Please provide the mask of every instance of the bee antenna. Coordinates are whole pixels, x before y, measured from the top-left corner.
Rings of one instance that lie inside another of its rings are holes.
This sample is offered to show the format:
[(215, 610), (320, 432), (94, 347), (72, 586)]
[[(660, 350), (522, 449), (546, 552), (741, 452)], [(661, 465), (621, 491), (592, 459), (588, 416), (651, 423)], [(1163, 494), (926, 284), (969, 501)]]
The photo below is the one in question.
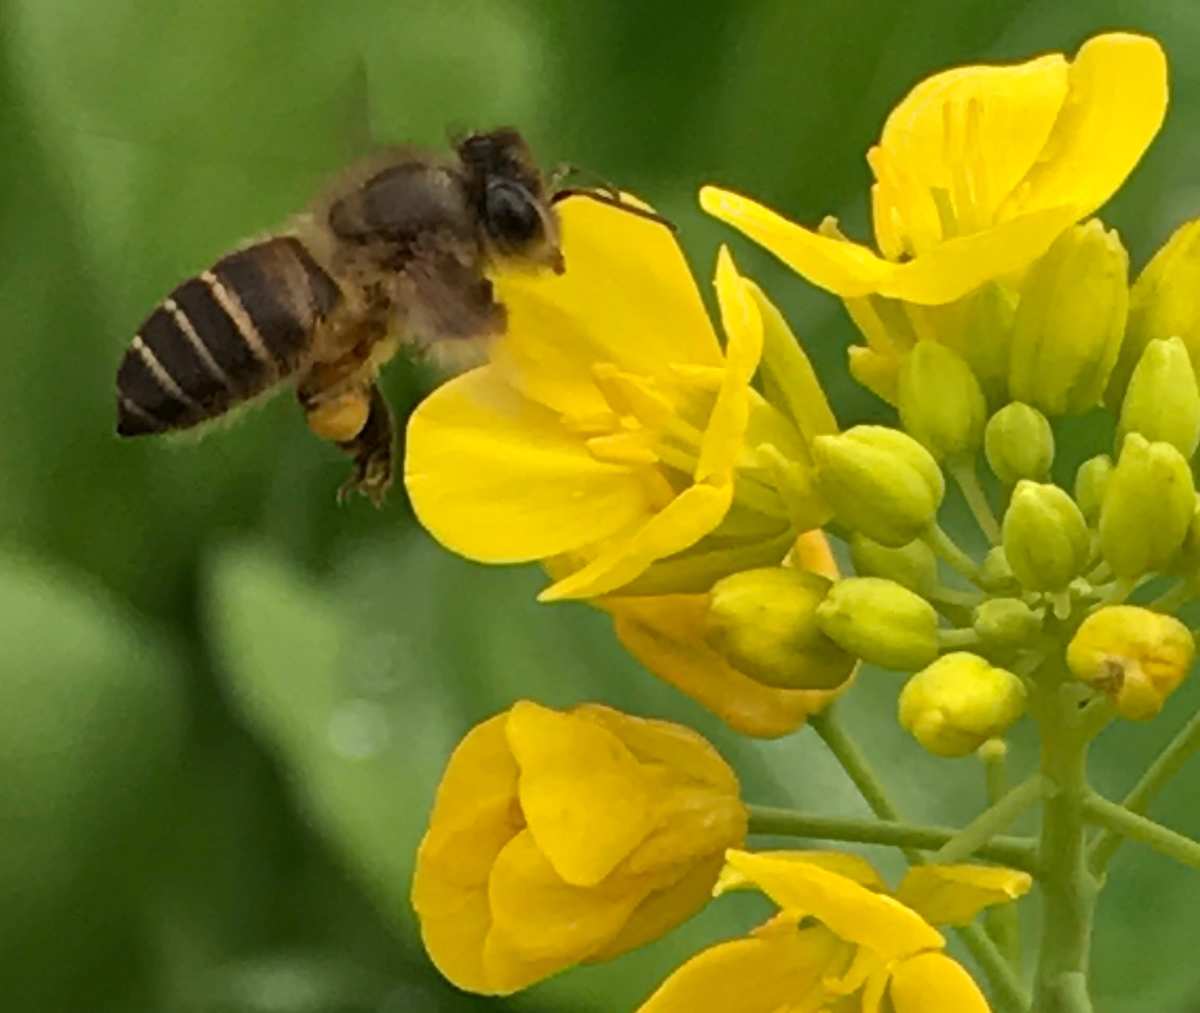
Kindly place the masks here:
[(570, 187), (555, 190), (550, 203), (555, 204), (564, 199), (575, 196), (587, 198), (603, 204), (617, 208), (627, 213), (658, 223), (673, 232), (677, 231), (676, 226), (669, 220), (653, 211), (622, 200), (619, 192), (613, 188), (612, 192), (593, 189)]

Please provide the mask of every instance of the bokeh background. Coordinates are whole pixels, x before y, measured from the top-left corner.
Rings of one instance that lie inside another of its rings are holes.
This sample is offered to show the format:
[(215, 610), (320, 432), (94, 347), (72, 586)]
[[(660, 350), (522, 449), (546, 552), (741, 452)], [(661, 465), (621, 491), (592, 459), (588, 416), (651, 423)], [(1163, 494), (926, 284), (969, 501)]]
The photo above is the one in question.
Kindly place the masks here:
[[(843, 352), (853, 333), (839, 306), (697, 213), (696, 187), (715, 180), (757, 195), (803, 222), (837, 212), (850, 234), (866, 235), (866, 150), (891, 105), (921, 76), (950, 64), (1073, 49), (1090, 34), (1117, 26), (1152, 31), (1171, 55), (1173, 104), (1163, 134), (1104, 218), (1120, 228), (1138, 266), (1175, 226), (1200, 210), (1200, 7), (1191, 1), (789, 0), (566, 3), (549, 0), (214, 0), (194, 5), (145, 0), (0, 0), (0, 768), (0, 1007), (14, 1013), (402, 1013), (427, 1010), (618, 1011), (633, 1008), (672, 967), (704, 943), (743, 929), (762, 913), (752, 898), (726, 898), (664, 941), (611, 965), (572, 972), (509, 1001), (469, 999), (439, 981), (420, 950), (407, 900), (413, 853), (447, 752), (472, 723), (526, 695), (560, 706), (591, 699), (696, 725), (738, 766), (751, 799), (861, 815), (860, 802), (808, 732), (775, 743), (746, 743), (620, 654), (604, 618), (581, 606), (535, 606), (538, 572), (475, 568), (440, 551), (415, 525), (399, 490), (384, 510), (333, 501), (346, 463), (308, 434), (286, 396), (200, 442), (120, 444), (113, 434), (113, 371), (129, 335), (160, 296), (233, 243), (297, 210), (327, 174), (373, 144), (406, 139), (440, 145), (449, 128), (518, 123), (547, 164), (570, 159), (642, 194), (675, 220), (705, 290), (722, 238), (780, 302), (812, 354), (845, 423), (886, 417), (886, 407), (847, 383)], [(1200, 1011), (1200, 880), (1138, 848), (1124, 848), (1103, 901), (1095, 965), (1105, 1013)], [(981, 777), (972, 763), (923, 760), (894, 724), (895, 677), (869, 672), (847, 700), (847, 716), (915, 819), (961, 822), (981, 805)], [(1098, 786), (1118, 794), (1200, 701), (1193, 686), (1154, 724), (1108, 733), (1093, 760)], [(1154, 814), (1184, 832), (1200, 832), (1196, 770), (1171, 787)], [(429, 366), (397, 361), (386, 376), (396, 406), (409, 408), (438, 381)], [(1103, 425), (1084, 418), (1065, 437), (1063, 469), (1104, 442)]]

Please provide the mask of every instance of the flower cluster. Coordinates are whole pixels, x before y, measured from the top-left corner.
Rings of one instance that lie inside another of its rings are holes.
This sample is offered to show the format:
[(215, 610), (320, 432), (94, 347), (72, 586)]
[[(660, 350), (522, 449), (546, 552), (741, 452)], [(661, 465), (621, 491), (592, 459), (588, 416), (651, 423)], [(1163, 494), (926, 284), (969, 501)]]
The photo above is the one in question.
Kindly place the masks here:
[[(695, 911), (712, 891), (756, 886), (781, 909), (764, 927), (690, 960), (646, 1002), (643, 1011), (876, 1010), (886, 993), (894, 1010), (986, 1011), (990, 1007), (933, 924), (960, 925), (998, 994), (1020, 1007), (1022, 986), (972, 920), (984, 907), (1021, 896), (1031, 885), (1025, 872), (956, 863), (988, 848), (1023, 807), (1043, 804), (1038, 876), (1077, 924), (1091, 924), (1092, 876), (1108, 857), (1084, 855), (1085, 821), (1177, 851), (1179, 837), (1096, 795), (1086, 783), (1086, 748), (1110, 720), (1153, 718), (1192, 666), (1194, 635), (1171, 613), (1200, 593), (1200, 515), (1192, 463), (1200, 438), (1200, 221), (1184, 224), (1132, 282), (1122, 239), (1093, 216), (1131, 173), (1162, 123), (1167, 103), (1166, 59), (1153, 39), (1110, 33), (1089, 40), (1071, 60), (1056, 54), (1009, 66), (965, 66), (924, 80), (892, 112), (868, 157), (876, 250), (847, 239), (832, 218), (811, 231), (729, 190), (704, 187), (701, 205), (842, 301), (865, 342), (850, 349), (849, 372), (896, 410), (896, 425), (839, 426), (808, 359), (778, 310), (722, 247), (715, 262), (720, 339), (672, 234), (655, 221), (581, 198), (560, 203), (566, 274), (497, 276), (510, 326), (485, 365), (445, 384), (418, 407), (409, 424), (405, 482), (419, 521), (450, 550), (485, 563), (540, 562), (552, 579), (541, 600), (582, 599), (611, 615), (619, 641), (648, 668), (746, 735), (775, 738), (813, 722), (876, 810), (895, 824), (890, 806), (832, 732), (830, 708), (863, 663), (906, 674), (897, 702), (898, 722), (932, 755), (1001, 761), (1005, 733), (1028, 715), (1042, 738), (1042, 768), (924, 862), (934, 832), (845, 838), (904, 844), (916, 865), (895, 896), (852, 855), (738, 851), (756, 827), (724, 762), (692, 732), (590, 706), (563, 715), (526, 702), (472, 731), (451, 760), (419, 858), (414, 899), (430, 954), (450, 979), (475, 992), (508, 993), (576, 962), (605, 959), (660, 934)], [(1036, 988), (1047, 1010), (1085, 974), (1086, 962), (1049, 921)], [(1105, 410), (1113, 416), (1112, 447), (1072, 468), (1057, 452), (1060, 419)], [(946, 498), (960, 496), (979, 527), (974, 553), (938, 523)], [(828, 539), (843, 543), (854, 574), (839, 574)]]

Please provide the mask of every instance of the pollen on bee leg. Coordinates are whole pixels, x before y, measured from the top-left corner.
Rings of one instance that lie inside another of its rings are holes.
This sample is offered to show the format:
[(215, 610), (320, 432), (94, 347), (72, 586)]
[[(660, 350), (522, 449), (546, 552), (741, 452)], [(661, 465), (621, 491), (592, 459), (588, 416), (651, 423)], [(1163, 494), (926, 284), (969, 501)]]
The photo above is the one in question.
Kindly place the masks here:
[(370, 399), (369, 392), (362, 390), (353, 390), (305, 408), (308, 427), (316, 434), (323, 439), (338, 443), (348, 442), (358, 436), (366, 424), (369, 415)]

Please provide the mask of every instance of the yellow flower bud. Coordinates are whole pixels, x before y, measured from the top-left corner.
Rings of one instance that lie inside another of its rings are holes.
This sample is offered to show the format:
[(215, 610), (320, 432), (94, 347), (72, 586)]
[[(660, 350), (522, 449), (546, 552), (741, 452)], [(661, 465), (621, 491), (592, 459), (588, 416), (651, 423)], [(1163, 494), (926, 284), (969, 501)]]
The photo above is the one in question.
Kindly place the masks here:
[(853, 670), (856, 659), (839, 648), (819, 629), (816, 612), (833, 582), (817, 574), (784, 567), (770, 567), (741, 572), (719, 580), (711, 589), (704, 636), (709, 645), (735, 668), (766, 686), (789, 689), (832, 689), (844, 683)]
[(817, 468), (818, 485), (840, 522), (886, 546), (900, 547), (914, 540), (933, 521), (945, 491), (944, 479), (936, 462), (925, 448), (905, 433), (882, 426), (858, 426), (837, 435), (822, 435), (812, 440), (812, 449)]
[(906, 357), (900, 370), (897, 406), (905, 430), (928, 450), (937, 461), (973, 454), (981, 444), (986, 416), (986, 401), (980, 385), (968, 364), (956, 353), (941, 343), (921, 340)]
[(855, 533), (850, 540), (851, 557), (857, 575), (880, 577), (892, 580), (923, 596), (927, 596), (936, 586), (938, 578), (938, 564), (932, 549), (924, 541), (914, 541), (896, 548), (882, 545), (863, 535)]
[(1115, 232), (1106, 231), (1098, 219), (1067, 229), (1027, 274), (1014, 324), (1009, 376), (1010, 396), (1035, 406), (1048, 415), (1079, 414), (1098, 404), (1117, 360), (1128, 309), (1128, 256)]
[(1174, 446), (1161, 442), (1151, 443), (1137, 433), (1125, 437), (1120, 456), (1106, 487), (1098, 527), (1102, 554), (1117, 577), (1133, 578), (1164, 568), (1181, 546), (1195, 508), (1195, 493), (1191, 470), (1186, 459)]
[(1018, 581), (1028, 590), (1059, 591), (1082, 572), (1088, 561), (1090, 539), (1084, 517), (1071, 497), (1057, 486), (1022, 480), (1016, 486), (1003, 522), (1003, 543), (1007, 559)]
[(901, 693), (899, 703), (899, 721), (924, 748), (937, 756), (958, 757), (970, 754), (986, 741), (1003, 735), (1026, 710), (1026, 690), (1020, 679), (1008, 670), (994, 667), (978, 655), (957, 651), (942, 657), (909, 679)]
[(1000, 409), (988, 421), (985, 432), (985, 454), (991, 470), (1004, 483), (1011, 486), (1024, 479), (1042, 482), (1047, 480), (1055, 453), (1054, 436), (1049, 422), (1044, 415), (1035, 408), (1020, 402), (1013, 402)]
[(1129, 382), (1122, 406), (1117, 434), (1118, 446), (1129, 432), (1137, 432), (1150, 441), (1161, 441), (1173, 445), (1186, 457), (1191, 457), (1200, 441), (1200, 391), (1185, 344), (1179, 337), (1152, 340), (1147, 344)]
[(973, 617), (973, 628), (986, 645), (998, 647), (1014, 647), (1026, 644), (1040, 631), (1042, 624), (1042, 615), (1040, 611), (1036, 611), (1019, 598), (994, 598), (977, 605)]
[(1111, 457), (1106, 454), (1101, 454), (1082, 462), (1077, 471), (1074, 486), (1074, 497), (1087, 522), (1093, 526), (1098, 521), (1105, 494), (1114, 466)]
[(1151, 719), (1160, 711), (1167, 696), (1177, 688), (1189, 671), (1195, 652), (1194, 638), (1188, 629), (1174, 617), (1133, 606), (1122, 605), (1103, 608), (1088, 617), (1078, 629), (1067, 649), (1067, 664), (1074, 676), (1110, 696), (1118, 712), (1129, 720)]
[(1015, 576), (1004, 550), (1003, 546), (997, 546), (987, 552), (980, 567), (978, 577), (979, 585), (991, 594), (1016, 594), (1020, 589), (1020, 585)]
[(579, 962), (606, 959), (667, 932), (703, 906), (721, 868), (724, 852), (744, 841), (748, 821), (735, 774), (707, 742), (690, 729), (672, 723), (635, 718), (594, 704), (563, 713), (523, 700), (473, 729), (455, 749), (439, 787), (428, 829), (418, 851), (411, 895), (427, 951), (444, 975), (463, 990), (507, 995)]
[(896, 670), (911, 671), (929, 663), (938, 654), (937, 613), (929, 602), (894, 581), (872, 577), (846, 578), (836, 583), (817, 609), (818, 622), (822, 631), (847, 652), (868, 662)]
[(1180, 227), (1146, 265), (1131, 289), (1126, 335), (1106, 393), (1106, 402), (1114, 409), (1121, 404), (1128, 383), (1147, 345), (1153, 340), (1180, 337), (1188, 349), (1194, 370), (1200, 354), (1200, 305), (1195, 297), (1200, 288), (1200, 220), (1193, 220)]

